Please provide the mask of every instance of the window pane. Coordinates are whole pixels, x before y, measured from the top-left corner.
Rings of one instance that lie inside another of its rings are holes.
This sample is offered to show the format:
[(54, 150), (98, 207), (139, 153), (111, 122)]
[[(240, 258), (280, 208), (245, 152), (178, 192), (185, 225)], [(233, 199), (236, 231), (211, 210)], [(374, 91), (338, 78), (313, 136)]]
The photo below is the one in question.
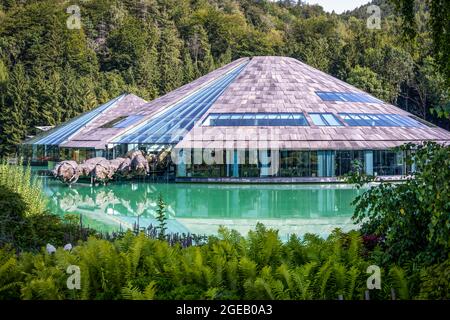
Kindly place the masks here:
[(314, 124), (318, 126), (342, 126), (342, 124), (333, 114), (329, 113), (311, 113), (308, 115), (310, 115), (312, 119)]
[(274, 126), (307, 126), (308, 124), (304, 115), (300, 113), (301, 114), (291, 114), (287, 113), (277, 114), (264, 114), (250, 113), (244, 114), (224, 114), (225, 116), (209, 115), (203, 124), (205, 126)]
[(326, 124), (322, 119), (320, 115), (318, 114), (310, 114), (310, 115), (312, 119), (314, 124), (320, 126), (325, 126)]
[(401, 115), (389, 114), (352, 114), (354, 113), (346, 114), (342, 113), (341, 116), (348, 125), (353, 126), (379, 126), (402, 127), (400, 126), (409, 127), (414, 127), (418, 126), (418, 125), (405, 116)]
[(363, 93), (359, 93), (339, 92), (316, 92), (317, 95), (324, 101), (335, 101), (354, 102), (377, 103), (381, 103), (383, 102), (367, 94)]
[(324, 114), (322, 115), (328, 123), (329, 125), (334, 126), (341, 126), (341, 125), (337, 120), (334, 115), (330, 114)]

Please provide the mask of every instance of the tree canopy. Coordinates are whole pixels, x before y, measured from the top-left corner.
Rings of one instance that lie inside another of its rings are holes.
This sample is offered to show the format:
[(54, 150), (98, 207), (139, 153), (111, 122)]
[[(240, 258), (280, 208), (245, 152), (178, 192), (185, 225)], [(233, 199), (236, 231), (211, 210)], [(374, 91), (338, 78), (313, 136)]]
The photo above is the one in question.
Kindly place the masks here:
[[(56, 125), (111, 99), (124, 92), (131, 92), (149, 101), (216, 68), (243, 56), (276, 55), (291, 56), (332, 75), (349, 82), (372, 94), (445, 128), (449, 129), (448, 42), (442, 37), (448, 37), (448, 5), (446, 1), (428, 1), (426, 5), (407, 6), (401, 1), (374, 0), (373, 4), (379, 5), (382, 12), (381, 29), (367, 29), (367, 5), (340, 15), (324, 12), (320, 6), (310, 5), (295, 1), (211, 0), (104, 0), (72, 2), (60, 0), (0, 0), (0, 156), (15, 152), (14, 146), (28, 136), (34, 135), (36, 126)], [(409, 21), (411, 7), (414, 14), (414, 41), (404, 41), (405, 21)], [(406, 19), (399, 19), (396, 9), (399, 5)], [(77, 5), (80, 9), (74, 11), (72, 5)], [(78, 18), (80, 28), (76, 28)]]

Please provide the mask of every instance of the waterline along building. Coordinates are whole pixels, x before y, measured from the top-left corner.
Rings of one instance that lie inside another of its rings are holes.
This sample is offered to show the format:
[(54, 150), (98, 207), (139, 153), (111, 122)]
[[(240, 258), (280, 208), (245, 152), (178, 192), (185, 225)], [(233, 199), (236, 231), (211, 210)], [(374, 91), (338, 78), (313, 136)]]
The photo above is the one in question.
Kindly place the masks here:
[(101, 156), (111, 159), (138, 149), (155, 154), (171, 154), (171, 167), (179, 181), (265, 181), (325, 180), (348, 173), (357, 159), (367, 174), (382, 176), (401, 176), (409, 172), (402, 153), (391, 148), (410, 142), (433, 141), (445, 144), (450, 144), (450, 132), (435, 126), (401, 109), (380, 100), (346, 83), (292, 58), (282, 57), (256, 57), (239, 59), (157, 99), (147, 102), (131, 94), (124, 94), (95, 109), (24, 142), (20, 147), (22, 155), (33, 163), (43, 163), (70, 159), (80, 162), (89, 158)]

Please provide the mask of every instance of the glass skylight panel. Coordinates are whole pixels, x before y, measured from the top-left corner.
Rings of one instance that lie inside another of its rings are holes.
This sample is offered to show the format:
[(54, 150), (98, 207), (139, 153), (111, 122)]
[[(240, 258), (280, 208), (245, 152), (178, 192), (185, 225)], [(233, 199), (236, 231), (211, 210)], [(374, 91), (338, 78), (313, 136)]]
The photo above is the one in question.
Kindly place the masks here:
[(323, 114), (322, 116), (330, 126), (342, 126), (342, 125), (333, 114)]
[[(241, 113), (237, 114), (210, 114), (204, 122), (203, 126), (307, 126), (308, 123), (303, 113), (298, 114), (286, 113), (275, 114), (267, 113)], [(220, 120), (216, 118), (220, 116)]]
[(143, 118), (143, 116), (141, 115), (130, 115), (121, 121), (117, 123), (112, 127), (117, 128), (126, 128), (134, 124)]
[(362, 93), (340, 92), (327, 92), (317, 91), (316, 94), (324, 101), (332, 101), (353, 102), (376, 103), (381, 103), (383, 102), (367, 94)]
[(343, 125), (333, 114), (329, 113), (309, 113), (309, 114), (312, 119), (314, 124), (318, 126), (341, 126)]
[(424, 125), (417, 121), (412, 121), (406, 116), (395, 114), (365, 114), (343, 113), (339, 113), (342, 119), (350, 126), (370, 126), (377, 127), (375, 126), (386, 127), (423, 127)]
[(429, 122), (414, 115), (408, 115), (408, 119), (413, 120), (411, 121), (417, 122), (427, 127), (435, 127), (437, 126)]
[(320, 114), (310, 114), (310, 116), (312, 119), (314, 124), (318, 126), (325, 126), (327, 125), (323, 119), (322, 118)]
[(64, 142), (74, 135), (98, 116), (102, 113), (107, 110), (113, 106), (125, 96), (124, 94), (98, 107), (91, 111), (81, 115), (52, 130), (50, 130), (42, 134), (27, 142), (27, 144), (46, 145), (58, 145)]
[[(139, 126), (128, 133), (117, 138), (113, 143), (131, 143), (154, 144), (173, 144), (179, 142), (180, 138), (177, 132), (188, 131), (192, 129), (196, 121), (200, 119), (210, 107), (221, 95), (229, 85), (240, 73), (248, 63), (244, 63), (217, 79), (164, 111), (159, 115), (149, 120), (144, 125)], [(209, 119), (210, 123), (219, 123), (223, 121), (221, 118)]]

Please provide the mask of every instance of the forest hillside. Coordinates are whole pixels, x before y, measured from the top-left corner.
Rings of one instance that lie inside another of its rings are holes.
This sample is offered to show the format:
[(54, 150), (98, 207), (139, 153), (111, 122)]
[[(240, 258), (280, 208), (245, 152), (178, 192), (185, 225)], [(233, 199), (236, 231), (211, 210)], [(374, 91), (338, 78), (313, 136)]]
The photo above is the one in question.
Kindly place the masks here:
[(280, 55), (293, 57), (356, 86), (378, 97), (448, 129), (450, 122), (433, 111), (449, 105), (449, 90), (433, 51), (428, 8), (423, 4), (415, 8), (418, 32), (413, 42), (404, 40), (402, 20), (387, 1), (372, 1), (381, 8), (381, 29), (368, 29), (367, 22), (371, 15), (365, 6), (343, 14), (327, 13), (320, 7), (292, 1), (242, 0), (97, 0), (72, 1), (54, 0), (0, 0), (0, 157), (14, 152), (15, 146), (28, 136), (35, 134), (36, 126), (56, 125), (125, 92), (133, 93), (147, 100), (153, 99), (239, 57), (262, 55)]

